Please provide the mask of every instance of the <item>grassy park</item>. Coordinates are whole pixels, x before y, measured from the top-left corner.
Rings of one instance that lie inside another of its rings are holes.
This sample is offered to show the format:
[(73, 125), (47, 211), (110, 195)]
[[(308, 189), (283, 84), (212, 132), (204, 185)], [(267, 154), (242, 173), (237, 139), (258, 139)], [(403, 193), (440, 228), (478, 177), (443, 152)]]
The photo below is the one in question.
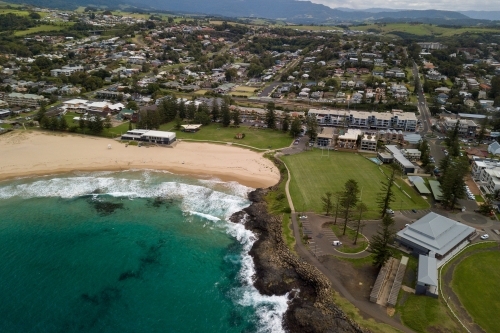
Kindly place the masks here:
[[(377, 165), (365, 158), (357, 154), (348, 152), (330, 152), (329, 156), (319, 150), (315, 150), (282, 158), (289, 168), (292, 175), (290, 186), (290, 191), (296, 210), (313, 211), (324, 214), (320, 198), (328, 191), (334, 193), (340, 191), (347, 180), (352, 178), (357, 181), (360, 189), (361, 200), (369, 207), (364, 217), (369, 219), (379, 217), (376, 198), (381, 189), (381, 183), (385, 178)], [(429, 203), (424, 199), (413, 189), (403, 181), (398, 178), (397, 182), (411, 198), (407, 196), (398, 188), (394, 186), (395, 200), (391, 208), (396, 210), (405, 209), (425, 209), (429, 207)]]
[[(286, 147), (290, 145), (293, 139), (287, 134), (280, 131), (261, 128), (257, 129), (257, 128), (245, 126), (224, 128), (220, 123), (212, 123), (206, 126), (202, 126), (198, 132), (194, 133), (188, 133), (174, 130), (174, 123), (168, 123), (161, 126), (159, 130), (170, 131), (175, 131), (177, 136), (177, 139), (207, 140), (208, 141), (221, 141), (231, 143), (246, 145), (257, 148), (264, 149), (270, 148), (274, 149)], [(239, 133), (244, 133), (245, 135), (244, 139), (236, 139), (235, 136)]]
[(500, 272), (498, 268), (500, 265), (500, 252), (496, 251), (490, 251), (473, 254), (465, 259), (455, 268), (452, 283), (452, 287), (459, 297), (460, 301), (473, 319), (485, 332), (498, 332), (497, 316), (500, 312), (500, 304), (498, 301), (500, 298)]

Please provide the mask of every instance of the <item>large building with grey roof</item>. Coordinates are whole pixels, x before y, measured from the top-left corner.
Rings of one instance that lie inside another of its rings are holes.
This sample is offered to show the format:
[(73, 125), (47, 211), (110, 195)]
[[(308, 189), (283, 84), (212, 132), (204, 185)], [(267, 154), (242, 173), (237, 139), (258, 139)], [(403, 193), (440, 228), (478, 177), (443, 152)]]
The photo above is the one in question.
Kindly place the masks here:
[(466, 244), (472, 236), (476, 233), (475, 229), (471, 227), (458, 222), (438, 214), (431, 212), (400, 231), (396, 235), (396, 240), (400, 245), (404, 246), (410, 250), (415, 254), (420, 255), (424, 255), (441, 260), (456, 249)]

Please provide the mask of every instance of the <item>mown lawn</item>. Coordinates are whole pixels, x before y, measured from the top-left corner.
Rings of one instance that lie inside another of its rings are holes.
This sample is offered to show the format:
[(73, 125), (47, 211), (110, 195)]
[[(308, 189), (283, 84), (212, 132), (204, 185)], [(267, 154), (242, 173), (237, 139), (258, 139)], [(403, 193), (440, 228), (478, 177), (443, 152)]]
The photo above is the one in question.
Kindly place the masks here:
[(496, 251), (476, 253), (465, 259), (455, 268), (453, 275), (452, 287), (459, 297), (462, 304), (477, 324), (481, 326), (485, 332), (498, 332), (498, 316), (500, 313), (500, 252)]
[[(202, 126), (198, 132), (194, 133), (190, 133), (174, 130), (174, 124), (171, 122), (161, 126), (159, 130), (170, 131), (175, 131), (178, 139), (208, 140), (213, 141), (220, 141), (234, 143), (251, 146), (256, 148), (265, 149), (270, 148), (275, 149), (287, 147), (292, 143), (292, 139), (288, 134), (281, 131), (266, 129), (258, 129), (246, 126), (241, 126), (238, 128), (225, 128), (219, 123), (212, 123), (206, 126)], [(245, 137), (242, 139), (236, 139), (235, 136), (239, 133), (244, 133)]]
[(65, 29), (75, 23), (64, 23), (66, 24), (56, 25), (52, 25), (44, 24), (24, 30), (19, 30), (14, 33), (15, 36), (22, 36), (44, 32), (53, 31), (60, 31)]
[[(381, 181), (385, 180), (384, 176), (377, 165), (358, 154), (346, 152), (330, 152), (329, 157), (323, 156), (320, 150), (314, 150), (294, 155), (284, 156), (283, 159), (289, 168), (291, 173), (290, 191), (295, 208), (300, 211), (312, 211), (320, 213), (324, 213), (320, 198), (328, 191), (334, 193), (342, 190), (347, 180), (352, 179), (357, 180), (360, 191), (361, 200), (368, 206), (368, 211), (362, 216), (367, 219), (378, 218), (379, 214), (376, 199), (381, 189)], [(396, 181), (412, 198), (407, 197), (400, 189), (394, 186), (395, 200), (391, 208), (395, 210), (406, 209), (426, 209), (430, 205), (415, 190), (401, 180)]]
[(397, 313), (399, 311), (403, 324), (417, 332), (427, 333), (428, 332), (457, 332), (462, 331), (461, 329), (448, 312), (445, 304), (441, 300), (421, 295), (412, 294), (401, 291), (400, 298), (397, 308)]

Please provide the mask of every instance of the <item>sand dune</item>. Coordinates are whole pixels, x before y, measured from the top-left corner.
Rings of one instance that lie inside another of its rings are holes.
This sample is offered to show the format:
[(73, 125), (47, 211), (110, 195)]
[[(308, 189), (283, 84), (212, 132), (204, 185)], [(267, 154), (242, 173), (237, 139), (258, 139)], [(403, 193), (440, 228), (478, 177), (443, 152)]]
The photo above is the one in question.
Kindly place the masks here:
[[(102, 138), (58, 133), (46, 133), (31, 131), (15, 131), (0, 136), (0, 179), (5, 179), (25, 176), (42, 175), (72, 171), (147, 169), (167, 170), (177, 174), (192, 175), (201, 178), (211, 178), (215, 177), (225, 181), (232, 180), (254, 188), (271, 186), (277, 183), (279, 179), (279, 172), (272, 162), (265, 158), (261, 154), (234, 146), (203, 143), (179, 142), (174, 148), (126, 146), (114, 140)], [(110, 144), (112, 149), (107, 149)]]

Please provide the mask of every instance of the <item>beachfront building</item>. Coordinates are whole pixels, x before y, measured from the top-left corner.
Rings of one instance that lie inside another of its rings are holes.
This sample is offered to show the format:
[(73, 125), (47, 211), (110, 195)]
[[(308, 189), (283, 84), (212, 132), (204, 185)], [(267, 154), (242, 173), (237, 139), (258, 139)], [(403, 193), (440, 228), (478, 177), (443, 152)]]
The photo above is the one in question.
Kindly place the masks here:
[(323, 126), (346, 127), (350, 127), (366, 129), (370, 129), (404, 131), (415, 132), (417, 125), (417, 118), (415, 113), (408, 112), (404, 112), (400, 110), (394, 110), (391, 112), (373, 112), (349, 110), (339, 109), (335, 110), (327, 109), (310, 109), (307, 115), (315, 117), (318, 123)]
[(361, 139), (360, 149), (366, 151), (376, 151), (377, 149), (377, 139), (376, 135), (364, 134)]
[(153, 130), (137, 129), (133, 129), (135, 130), (130, 130), (121, 136), (121, 140), (134, 141), (149, 142), (147, 143), (165, 144), (170, 145), (176, 141), (176, 134), (173, 132), (159, 131)]
[(322, 147), (327, 147), (331, 146), (334, 142), (334, 128), (328, 127), (322, 127), (319, 132), (317, 136), (316, 141), (317, 146)]
[(344, 133), (339, 135), (337, 141), (337, 143), (340, 148), (351, 149), (356, 149), (356, 143), (358, 139), (358, 137), (362, 135), (363, 133), (361, 130), (357, 129), (349, 129)]
[(5, 95), (4, 100), (10, 105), (8, 106), (12, 106), (16, 105), (17, 106), (36, 107), (40, 106), (42, 102), (48, 102), (48, 100), (44, 96), (32, 94), (27, 94), (17, 93), (13, 92), (15, 93), (10, 93)]

